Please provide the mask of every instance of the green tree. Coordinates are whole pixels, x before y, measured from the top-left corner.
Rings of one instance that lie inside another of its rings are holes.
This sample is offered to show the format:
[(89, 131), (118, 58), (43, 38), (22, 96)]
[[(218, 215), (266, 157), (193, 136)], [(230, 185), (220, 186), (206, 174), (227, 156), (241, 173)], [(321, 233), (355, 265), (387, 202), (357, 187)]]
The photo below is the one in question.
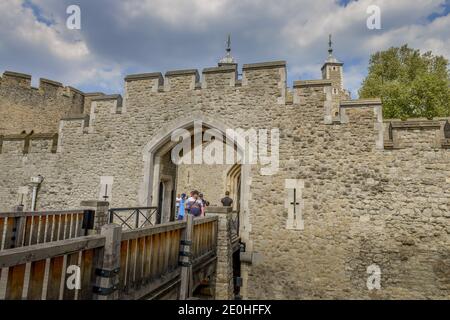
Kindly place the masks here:
[(383, 113), (385, 118), (401, 118), (424, 117), (429, 118), (450, 116), (450, 73), (448, 67), (448, 60), (442, 56), (436, 56), (429, 52), (421, 54), (420, 50), (416, 50), (404, 45), (400, 47), (393, 47), (385, 51), (381, 51), (374, 54), (370, 58), (368, 74), (359, 91), (360, 98), (381, 98), (383, 103)]

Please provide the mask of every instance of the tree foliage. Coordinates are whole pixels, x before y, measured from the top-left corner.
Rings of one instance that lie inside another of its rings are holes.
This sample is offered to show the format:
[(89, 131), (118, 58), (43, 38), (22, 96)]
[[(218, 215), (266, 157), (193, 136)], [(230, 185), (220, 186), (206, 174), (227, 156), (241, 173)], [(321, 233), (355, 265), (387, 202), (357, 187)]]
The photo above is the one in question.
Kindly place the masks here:
[(360, 98), (381, 98), (383, 103), (383, 113), (385, 118), (401, 118), (424, 117), (429, 118), (450, 116), (450, 73), (448, 69), (448, 60), (442, 56), (435, 56), (430, 52), (421, 54), (419, 50), (413, 49), (405, 45), (401, 47), (393, 47), (385, 51), (381, 51), (371, 55), (368, 74), (359, 91)]

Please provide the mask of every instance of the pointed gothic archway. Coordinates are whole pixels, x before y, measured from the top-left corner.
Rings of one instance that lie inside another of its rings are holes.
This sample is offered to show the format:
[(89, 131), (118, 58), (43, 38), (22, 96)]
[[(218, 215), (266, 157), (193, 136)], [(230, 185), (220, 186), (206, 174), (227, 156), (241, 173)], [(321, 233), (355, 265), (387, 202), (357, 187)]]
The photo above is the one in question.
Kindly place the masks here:
[[(214, 129), (221, 133), (225, 137), (224, 144), (227, 138), (234, 142), (234, 147), (239, 154), (244, 155), (245, 146), (239, 144), (246, 139), (234, 141), (234, 137), (230, 137), (226, 129), (231, 129), (235, 127), (202, 114), (192, 114), (191, 116), (178, 119), (166, 125), (158, 131), (144, 148), (143, 155), (144, 166), (143, 179), (139, 192), (139, 203), (143, 206), (157, 206), (160, 199), (159, 188), (161, 181), (161, 168), (163, 165), (163, 157), (169, 153), (178, 142), (171, 141), (171, 134), (178, 129), (193, 130), (199, 123), (203, 128)], [(239, 234), (243, 242), (248, 241), (248, 234), (250, 230), (249, 217), (249, 205), (248, 205), (250, 190), (250, 176), (251, 164), (239, 164), (240, 172), (238, 181), (239, 185), (235, 191), (239, 192), (240, 206), (239, 214), (240, 226)], [(223, 187), (223, 192), (226, 192), (226, 183)], [(162, 220), (165, 221), (163, 212)], [(174, 177), (175, 182), (178, 177)], [(164, 198), (160, 201), (164, 202)]]

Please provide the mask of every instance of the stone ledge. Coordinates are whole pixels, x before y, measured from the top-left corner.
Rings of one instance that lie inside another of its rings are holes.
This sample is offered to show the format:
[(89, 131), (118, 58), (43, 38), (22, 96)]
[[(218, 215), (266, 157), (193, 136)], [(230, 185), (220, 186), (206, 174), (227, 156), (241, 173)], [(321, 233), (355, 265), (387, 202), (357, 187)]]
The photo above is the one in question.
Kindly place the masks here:
[(382, 105), (381, 99), (376, 98), (374, 99), (364, 99), (348, 100), (344, 100), (340, 102), (340, 107), (358, 107), (373, 106), (377, 106)]
[(127, 75), (124, 80), (127, 82), (139, 80), (158, 79), (160, 79), (160, 83), (162, 83), (163, 76), (162, 75), (160, 72), (155, 72), (151, 73), (145, 73), (137, 74)]
[(294, 81), (293, 87), (295, 88), (302, 87), (324, 86), (331, 86), (332, 84), (331, 80), (325, 80), (319, 79), (317, 80), (300, 80)]
[(32, 76), (28, 74), (26, 74), (15, 72), (9, 71), (5, 71), (3, 74), (3, 76), (12, 77), (20, 78), (24, 79), (31, 80)]
[(442, 124), (438, 121), (434, 120), (407, 120), (405, 121), (394, 121), (390, 123), (390, 127), (393, 129), (403, 129), (407, 130), (420, 129), (440, 129)]
[(31, 134), (26, 134), (27, 133), (23, 134), (17, 134), (5, 135), (1, 136), (1, 139), (4, 141), (15, 141), (24, 140)]
[(204, 68), (202, 71), (203, 74), (224, 73), (229, 73), (238, 71), (237, 70), (237, 66), (223, 66), (219, 67), (216, 67)]
[(92, 92), (88, 93), (85, 93), (85, 96), (88, 97), (104, 96), (105, 96), (105, 94), (101, 92)]
[(165, 74), (166, 77), (177, 76), (191, 75), (195, 75), (198, 76), (199, 74), (197, 69), (186, 69), (184, 70), (179, 70), (167, 71)]
[(232, 207), (219, 207), (209, 206), (208, 208), (207, 206), (205, 212), (208, 213), (228, 213), (232, 212)]
[(257, 63), (249, 64), (244, 64), (243, 66), (243, 70), (249, 70), (266, 69), (275, 68), (286, 67), (286, 61), (282, 60), (283, 61), (274, 61)]
[(321, 68), (322, 71), (326, 66), (342, 66), (345, 64), (342, 62), (337, 61), (335, 62), (325, 62)]
[(78, 89), (71, 86), (67, 86), (67, 87), (69, 90), (79, 94), (85, 96), (85, 93)]
[(108, 95), (100, 96), (92, 98), (91, 102), (92, 101), (100, 101), (111, 100), (122, 99), (122, 96), (119, 94), (111, 94), (113, 95)]
[(64, 87), (62, 83), (55, 81), (44, 78), (40, 78), (40, 87), (43, 84), (47, 84), (58, 87)]
[(78, 115), (70, 115), (66, 117), (61, 118), (62, 121), (68, 121), (85, 120), (89, 120), (89, 115), (87, 114), (82, 114)]
[(41, 140), (54, 139), (58, 137), (58, 134), (56, 133), (35, 133), (37, 134), (33, 134), (30, 136), (30, 140)]
[(109, 202), (107, 201), (90, 200), (80, 201), (80, 206), (87, 207), (107, 206), (109, 206)]

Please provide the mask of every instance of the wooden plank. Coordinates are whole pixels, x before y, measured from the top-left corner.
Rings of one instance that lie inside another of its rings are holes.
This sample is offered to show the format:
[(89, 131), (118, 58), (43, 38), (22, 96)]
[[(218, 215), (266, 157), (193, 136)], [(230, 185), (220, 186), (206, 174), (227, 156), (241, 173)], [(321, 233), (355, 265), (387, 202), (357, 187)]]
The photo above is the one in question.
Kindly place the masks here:
[(30, 280), (28, 288), (27, 299), (30, 300), (42, 300), (42, 294), (44, 283), (45, 270), (46, 264), (46, 260), (41, 260), (37, 261), (31, 263), (30, 274)]
[[(68, 279), (72, 274), (67, 273), (67, 270), (71, 265), (78, 266), (78, 264), (80, 252), (77, 252), (67, 255), (67, 259), (66, 268), (64, 271), (65, 275), (64, 279), (64, 283), (63, 300), (75, 300), (75, 294), (77, 290), (78, 289), (69, 289), (68, 285), (67, 287)], [(80, 270), (81, 272), (81, 267)]]
[(54, 217), (53, 215), (49, 215), (47, 218), (47, 227), (46, 234), (45, 238), (44, 243), (49, 242), (51, 242), (53, 238), (53, 229), (54, 231), (53, 225), (54, 221)]
[(151, 275), (152, 252), (152, 240), (153, 236), (148, 236), (144, 239), (146, 239), (144, 255), (144, 265), (143, 274), (144, 282), (148, 282)]
[(30, 245), (38, 244), (37, 243), (38, 239), (39, 223), (39, 216), (33, 216), (31, 220), (32, 221), (31, 232)]
[(84, 236), (84, 231), (82, 227), (83, 221), (83, 214), (77, 214), (77, 225), (76, 236), (79, 237)]
[(45, 241), (45, 234), (47, 226), (47, 218), (46, 216), (42, 216), (41, 218), (39, 232), (38, 239), (38, 243), (44, 243)]
[(158, 274), (164, 274), (164, 273), (166, 270), (165, 266), (166, 264), (166, 260), (167, 252), (166, 248), (167, 244), (166, 237), (167, 239), (167, 233), (165, 232), (160, 234), (161, 239), (160, 237), (159, 248), (159, 255), (160, 259), (159, 262), (159, 266), (158, 270), (159, 270)]
[(60, 215), (59, 225), (60, 225), (59, 231), (59, 235), (58, 239), (60, 240), (64, 240), (65, 238), (65, 229), (67, 225), (66, 222), (66, 215)]
[(179, 246), (179, 237), (178, 239), (179, 230), (174, 230), (173, 233), (171, 244), (171, 254), (169, 268), (169, 272), (173, 271), (176, 268), (178, 256)]
[(59, 300), (60, 294), (60, 288), (63, 269), (64, 256), (60, 256), (50, 259), (50, 268), (47, 287), (47, 295), (46, 300)]
[(6, 297), (5, 295), (6, 300), (21, 300), (22, 298), (25, 274), (26, 264), (20, 264), (22, 265), (17, 265), (9, 268), (8, 273), (8, 278), (6, 290)]
[(130, 289), (134, 288), (135, 284), (135, 274), (136, 264), (137, 244), (137, 239), (132, 239), (130, 242), (130, 249), (128, 262), (127, 269), (127, 285), (128, 289)]
[(24, 237), (26, 218), (24, 217), (16, 217), (15, 220), (15, 240), (14, 247), (20, 247), (24, 245)]
[(93, 263), (94, 259), (94, 248), (89, 250), (84, 250), (82, 253), (81, 264), (80, 269), (81, 267), (81, 288), (79, 293), (78, 300), (88, 300), (92, 299), (93, 291), (94, 272), (94, 267)]
[(60, 233), (61, 224), (60, 220), (61, 216), (59, 215), (54, 215), (54, 228), (52, 241), (57, 241), (61, 239), (59, 237)]
[(55, 210), (35, 211), (23, 211), (5, 212), (1, 212), (0, 215), (3, 217), (17, 217), (36, 216), (45, 216), (58, 214), (59, 215), (64, 214), (79, 213), (83, 211), (82, 209), (76, 209), (74, 210)]
[(105, 238), (100, 235), (93, 235), (89, 236), (49, 243), (39, 244), (32, 246), (28, 246), (6, 250), (0, 252), (0, 268), (8, 267), (29, 262), (37, 261), (61, 255), (69, 254), (78, 251), (102, 247), (105, 245)]
[(66, 222), (65, 235), (65, 239), (68, 239), (72, 238), (71, 235), (71, 230), (73, 221), (73, 215), (71, 214), (67, 214), (66, 217)]
[(180, 244), (182, 236), (182, 230), (177, 230), (177, 241), (175, 245), (176, 254), (176, 258), (174, 262), (175, 268), (178, 268), (179, 266), (178, 264), (179, 260)]
[(24, 239), (23, 244), (24, 246), (28, 246), (30, 245), (31, 237), (31, 233), (33, 218), (32, 216), (27, 216), (29, 217), (26, 217), (25, 227), (24, 234)]
[(78, 295), (78, 300), (88, 300), (92, 299), (92, 288), (93, 286), (95, 273), (94, 272), (94, 253), (95, 249), (91, 249), (89, 250), (84, 250), (81, 255), (81, 287), (80, 291)]
[(185, 229), (186, 221), (177, 221), (175, 222), (171, 222), (159, 225), (146, 227), (144, 228), (129, 230), (123, 231), (122, 236), (122, 240), (126, 240), (135, 239), (155, 234), (162, 233), (173, 230), (180, 229)]
[(7, 218), (0, 217), (0, 250), (4, 249), (3, 248), (3, 241), (4, 233), (5, 219)]
[(158, 262), (160, 258), (159, 250), (160, 234), (155, 234), (157, 235), (153, 235), (152, 246), (152, 253), (151, 272), (151, 278), (153, 279), (157, 276), (158, 270)]
[(170, 272), (172, 267), (173, 253), (173, 244), (175, 240), (175, 231), (170, 231), (168, 241), (169, 239), (168, 256), (168, 265), (166, 271), (166, 272)]
[(129, 240), (126, 240), (121, 242), (121, 247), (120, 260), (121, 266), (120, 264), (119, 283), (119, 290), (122, 291), (124, 290), (127, 283), (126, 279), (127, 271), (127, 265), (129, 257)]
[(196, 218), (194, 220), (194, 225), (198, 225), (203, 224), (214, 221), (217, 221), (218, 219), (218, 217), (214, 216), (210, 217)]
[(5, 239), (4, 245), (4, 249), (9, 249), (14, 248), (15, 240), (15, 231), (14, 233), (15, 225), (16, 225), (15, 220), (17, 218), (12, 218), (8, 217), (6, 224)]
[(136, 262), (135, 279), (135, 288), (139, 288), (142, 284), (143, 276), (143, 259), (145, 247), (145, 237), (143, 237), (138, 239), (137, 250)]

